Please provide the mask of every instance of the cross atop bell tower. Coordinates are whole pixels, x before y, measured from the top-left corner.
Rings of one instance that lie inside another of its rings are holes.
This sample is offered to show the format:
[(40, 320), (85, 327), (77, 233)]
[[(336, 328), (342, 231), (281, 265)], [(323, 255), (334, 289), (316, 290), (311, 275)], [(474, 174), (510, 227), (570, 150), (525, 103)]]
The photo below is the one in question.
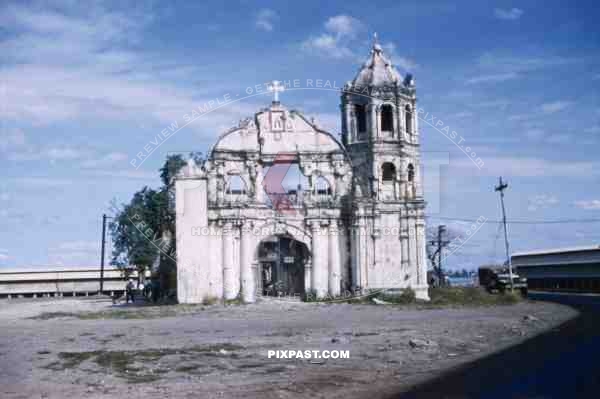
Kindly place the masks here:
[(342, 122), (342, 140), (348, 151), (354, 165), (363, 165), (354, 171), (363, 196), (392, 201), (402, 201), (422, 197), (419, 182), (419, 154), (418, 150), (419, 140), (416, 113), (416, 91), (413, 77), (408, 73), (403, 77), (385, 53), (377, 35), (374, 33), (371, 51), (367, 59), (358, 72), (354, 79), (346, 84), (341, 96)]

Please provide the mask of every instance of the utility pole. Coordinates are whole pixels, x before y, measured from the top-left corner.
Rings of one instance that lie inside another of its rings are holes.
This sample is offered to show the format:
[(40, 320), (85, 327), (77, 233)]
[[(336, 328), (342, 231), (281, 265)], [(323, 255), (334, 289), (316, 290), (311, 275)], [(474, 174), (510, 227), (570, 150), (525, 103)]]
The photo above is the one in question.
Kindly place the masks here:
[(504, 229), (505, 246), (507, 261), (509, 269), (509, 273), (511, 292), (513, 291), (514, 287), (512, 268), (512, 264), (510, 255), (508, 238), (507, 229), (506, 215), (504, 201), (504, 191), (508, 186), (508, 184), (503, 182), (502, 177), (499, 177), (499, 185), (495, 187), (495, 191), (500, 192), (500, 197), (502, 212), (502, 217)]
[(443, 235), (446, 230), (446, 225), (439, 225), (438, 228), (437, 247), (438, 247), (437, 251), (438, 257), (438, 277), (440, 286), (445, 284), (443, 273), (442, 262), (442, 251), (444, 246), (448, 245), (448, 241), (443, 240)]
[(100, 277), (100, 294), (104, 293), (103, 292), (104, 280), (104, 264), (105, 260), (106, 228), (106, 224), (108, 216), (104, 213), (102, 216), (102, 228), (101, 251), (101, 259), (100, 264), (101, 262)]

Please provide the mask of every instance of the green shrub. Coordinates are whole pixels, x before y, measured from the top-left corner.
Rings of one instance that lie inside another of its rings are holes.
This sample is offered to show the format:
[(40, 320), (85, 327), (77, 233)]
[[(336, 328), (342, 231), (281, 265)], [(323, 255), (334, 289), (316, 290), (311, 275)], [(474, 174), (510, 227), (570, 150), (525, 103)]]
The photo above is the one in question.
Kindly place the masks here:
[(385, 292), (380, 293), (374, 296), (375, 297), (383, 301), (395, 304), (411, 304), (416, 302), (416, 294), (414, 290), (410, 287), (403, 289), (401, 293), (397, 294)]
[(216, 297), (211, 296), (207, 296), (203, 298), (202, 304), (205, 305), (213, 305), (219, 302), (219, 299)]

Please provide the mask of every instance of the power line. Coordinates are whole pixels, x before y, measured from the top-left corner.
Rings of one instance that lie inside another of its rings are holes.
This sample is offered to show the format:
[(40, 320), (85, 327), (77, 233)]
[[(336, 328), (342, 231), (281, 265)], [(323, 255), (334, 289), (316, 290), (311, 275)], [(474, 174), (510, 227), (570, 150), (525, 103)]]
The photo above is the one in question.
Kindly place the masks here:
[[(514, 224), (561, 224), (584, 223), (600, 223), (600, 218), (592, 218), (588, 219), (566, 219), (544, 220), (507, 220), (507, 223)], [(454, 221), (471, 222), (480, 222), (480, 219), (462, 218), (446, 217), (430, 215), (425, 216), (433, 219)], [(486, 222), (491, 223), (503, 223), (503, 220), (496, 220), (486, 219)]]

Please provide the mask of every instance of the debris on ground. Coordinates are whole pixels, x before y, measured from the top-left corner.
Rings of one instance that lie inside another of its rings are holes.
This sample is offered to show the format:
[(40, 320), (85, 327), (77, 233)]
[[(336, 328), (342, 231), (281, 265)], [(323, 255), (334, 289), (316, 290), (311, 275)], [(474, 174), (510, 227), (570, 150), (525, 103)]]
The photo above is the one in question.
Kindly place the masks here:
[(532, 315), (526, 315), (523, 317), (523, 321), (526, 322), (536, 322), (540, 320), (536, 317)]
[(392, 303), (382, 300), (381, 300), (377, 298), (372, 298), (372, 300), (375, 304), (380, 305), (389, 305)]
[(419, 339), (418, 338), (414, 338), (409, 340), (409, 345), (413, 348), (417, 349), (422, 348), (428, 348), (437, 347), (438, 345), (435, 341)]

